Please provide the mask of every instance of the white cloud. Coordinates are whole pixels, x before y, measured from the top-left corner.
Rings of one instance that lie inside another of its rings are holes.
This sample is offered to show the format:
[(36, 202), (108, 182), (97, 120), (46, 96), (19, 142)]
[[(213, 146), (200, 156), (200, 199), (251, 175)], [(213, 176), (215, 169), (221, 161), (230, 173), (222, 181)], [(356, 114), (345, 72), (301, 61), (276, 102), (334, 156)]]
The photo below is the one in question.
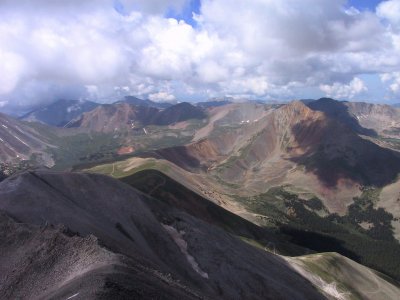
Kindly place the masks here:
[(167, 92), (160, 92), (152, 94), (149, 95), (149, 99), (153, 101), (172, 101), (176, 99), (174, 95), (170, 94)]
[(355, 78), (348, 83), (349, 84), (344, 84), (336, 82), (332, 85), (328, 85), (324, 84), (320, 85), (320, 89), (327, 95), (325, 96), (341, 99), (353, 99), (355, 96), (367, 91), (368, 89), (365, 84), (360, 78), (356, 77)]
[[(386, 1), (379, 5), (376, 14), (345, 7), (346, 0), (288, 0), (284, 1), (262, 0), (237, 0), (233, 6), (231, 0), (203, 0), (200, 13), (196, 16), (197, 24), (195, 28), (184, 22), (164, 17), (165, 12), (172, 10), (181, 11), (187, 0), (122, 0), (118, 1), (110, 0), (36, 0), (0, 0), (0, 95), (2, 100), (19, 109), (27, 108), (41, 101), (48, 102), (57, 97), (97, 98), (105, 102), (129, 92), (134, 95), (158, 99), (202, 96), (247, 95), (251, 97), (302, 97), (295, 94), (322, 90), (326, 93), (348, 97), (367, 92), (367, 88), (358, 77), (364, 73), (373, 74), (392, 73), (400, 70), (400, 33), (396, 25), (398, 0)], [(96, 92), (88, 90), (86, 86), (97, 86)], [(114, 88), (127, 86), (127, 90)]]
[(381, 74), (381, 78), (382, 82), (387, 83), (388, 83), (388, 89), (391, 94), (396, 96), (400, 96), (400, 72), (392, 72), (394, 73), (389, 73)]
[(11, 52), (4, 52), (0, 47), (0, 95), (8, 93), (14, 90), (17, 85), (19, 81), (23, 76), (25, 72), (25, 63), (24, 58), (18, 55)]
[(223, 90), (228, 94), (232, 93), (241, 95), (245, 94), (249, 95), (253, 94), (257, 96), (265, 96), (271, 87), (266, 77), (264, 76), (259, 76), (257, 77), (249, 77), (237, 79), (232, 79), (232, 80), (222, 84)]
[(377, 8), (377, 15), (382, 18), (386, 19), (393, 24), (400, 25), (400, 0), (391, 0), (387, 1), (384, 1), (379, 4)]

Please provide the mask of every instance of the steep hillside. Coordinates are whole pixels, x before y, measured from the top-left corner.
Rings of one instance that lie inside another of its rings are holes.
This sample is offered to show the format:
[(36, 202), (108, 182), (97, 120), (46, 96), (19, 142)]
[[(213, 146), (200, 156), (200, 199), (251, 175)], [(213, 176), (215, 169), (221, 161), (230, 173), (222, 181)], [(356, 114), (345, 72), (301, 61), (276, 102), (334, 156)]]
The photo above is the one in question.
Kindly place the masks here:
[(121, 299), (134, 298), (138, 299), (163, 297), (165, 299), (200, 299), (199, 295), (167, 274), (148, 266), (144, 266), (139, 260), (128, 258), (103, 247), (96, 237), (92, 235), (83, 237), (61, 226), (39, 226), (18, 222), (3, 212), (0, 212), (0, 249), (2, 253), (0, 260), (0, 268), (2, 275), (0, 289), (2, 299), (66, 299), (70, 298), (81, 299)]
[(330, 291), (331, 295), (336, 299), (395, 299), (399, 294), (399, 284), (386, 281), (387, 277), (380, 273), (365, 267), (336, 253), (321, 253), (310, 255), (297, 257), (288, 259), (297, 270), (312, 282), (323, 290)]
[(3, 114), (0, 114), (0, 160), (2, 163), (9, 162), (14, 163), (23, 160), (31, 160), (50, 166), (53, 164), (53, 160), (45, 151), (47, 147), (52, 147), (51, 142), (49, 138), (25, 124)]
[(152, 107), (160, 109), (164, 109), (169, 107), (173, 105), (172, 103), (166, 102), (157, 102), (146, 99), (143, 100), (133, 96), (127, 96), (124, 98), (125, 99), (116, 103), (123, 102), (133, 105), (140, 106)]
[(219, 227), (233, 234), (249, 240), (253, 240), (267, 248), (272, 244), (275, 246), (274, 250), (281, 254), (288, 255), (299, 255), (307, 252), (310, 250), (289, 243), (282, 237), (278, 235), (273, 231), (258, 226), (224, 209), (220, 206), (190, 189), (159, 171), (148, 169), (120, 178), (120, 180), (150, 196), (161, 200), (169, 205), (179, 209), (199, 219), (211, 224)]
[(223, 106), (229, 104), (233, 103), (232, 102), (227, 100), (214, 100), (216, 101), (211, 100), (210, 101), (198, 102), (197, 101), (196, 106), (204, 108), (209, 108)]
[(361, 126), (377, 131), (381, 135), (387, 137), (391, 137), (400, 138), (400, 108), (393, 108), (392, 106), (380, 104), (375, 104), (355, 102), (346, 102), (347, 106), (349, 107), (349, 111), (356, 117), (359, 122)]
[(70, 122), (67, 127), (72, 128), (77, 127), (97, 132), (113, 132), (119, 130), (131, 130), (139, 127), (140, 130), (142, 126), (155, 125), (164, 126), (192, 119), (201, 119), (206, 118), (207, 115), (200, 109), (188, 103), (181, 103), (162, 110), (149, 106), (137, 106), (123, 102), (119, 102), (114, 104), (108, 104), (102, 105), (91, 111), (83, 114), (82, 116), (77, 119)]
[(324, 199), (330, 210), (334, 212), (344, 212), (347, 204), (352, 202), (352, 198), (360, 194), (360, 186), (367, 186), (371, 185), (381, 187), (391, 183), (400, 172), (400, 157), (398, 153), (381, 147), (372, 142), (360, 137), (347, 125), (328, 117), (324, 113), (311, 110), (301, 102), (292, 103), (273, 110), (262, 119), (248, 125), (228, 130), (181, 148), (166, 149), (158, 152), (160, 156), (174, 162), (182, 167), (193, 170), (200, 167), (228, 183), (238, 184), (247, 188), (247, 193), (265, 192), (269, 187), (284, 184), (292, 184)]
[(120, 130), (133, 129), (136, 125), (145, 123), (159, 113), (158, 109), (151, 107), (141, 106), (137, 106), (125, 103), (117, 103), (115, 104), (108, 104), (102, 105), (89, 112), (85, 113), (77, 119), (70, 122), (67, 126), (69, 128), (77, 127), (86, 129), (90, 131), (101, 132), (113, 132), (116, 130)]
[(258, 104), (254, 102), (248, 102), (250, 103), (230, 104), (209, 108), (208, 111), (209, 119), (205, 126), (196, 131), (193, 141), (198, 141), (204, 138), (211, 136), (219, 135), (231, 129), (247, 126), (256, 122), (271, 112), (276, 107), (269, 105)]
[[(216, 227), (198, 219), (183, 211), (157, 199), (146, 197), (127, 185), (105, 176), (67, 173), (41, 172), (32, 172), (9, 178), (0, 184), (0, 194), (1, 226), (8, 228), (1, 231), (2, 262), (0, 266), (1, 275), (0, 294), (13, 298), (28, 299), (33, 293), (39, 298), (74, 296), (78, 299), (103, 299), (117, 295), (132, 298), (142, 297), (146, 298), (187, 299), (205, 298), (218, 299), (325, 299), (324, 294), (296, 272), (283, 258), (252, 246)], [(51, 224), (61, 224), (63, 229), (53, 228)]]
[(322, 98), (315, 101), (310, 101), (305, 104), (314, 111), (320, 111), (324, 113), (329, 117), (336, 120), (345, 125), (349, 127), (354, 131), (359, 134), (375, 136), (377, 135), (377, 131), (363, 127), (359, 122), (356, 116), (351, 112), (349, 107), (348, 102), (343, 102), (328, 98)]
[(167, 125), (175, 123), (192, 119), (203, 119), (207, 117), (206, 113), (200, 108), (196, 107), (191, 104), (186, 102), (184, 102), (171, 106), (163, 110), (152, 119), (150, 124), (159, 125)]
[(72, 120), (80, 116), (82, 113), (90, 111), (97, 107), (99, 104), (94, 102), (81, 100), (59, 100), (49, 105), (35, 110), (21, 117), (22, 120), (30, 122), (40, 122), (49, 125), (62, 127), (69, 123)]
[[(279, 188), (273, 189), (266, 194), (260, 195), (251, 199), (242, 199), (243, 204), (258, 212), (258, 216), (268, 223), (275, 223), (282, 233), (279, 234), (268, 225), (262, 229), (249, 222), (242, 220), (233, 214), (227, 213), (210, 201), (158, 171), (143, 168), (156, 168), (156, 165), (132, 165), (137, 171), (131, 170), (128, 166), (132, 164), (133, 158), (125, 163), (119, 163), (117, 176), (122, 176), (121, 180), (137, 188), (143, 192), (201, 219), (239, 236), (247, 242), (257, 247), (266, 248), (277, 253), (289, 253), (299, 255), (303, 250), (286, 241), (290, 240), (318, 251), (337, 251), (357, 261), (382, 271), (396, 278), (400, 275), (399, 265), (396, 259), (399, 249), (399, 245), (393, 242), (371, 239), (365, 231), (357, 228), (357, 224), (347, 224), (351, 218), (338, 218), (333, 224), (330, 216), (321, 217), (320, 214), (326, 209), (318, 199), (304, 200)], [(326, 254), (322, 253), (312, 257), (323, 257), (327, 259), (326, 264), (319, 263), (319, 269), (298, 268), (298, 263), (302, 264), (303, 257), (293, 258), (287, 258), (295, 268), (322, 290), (330, 291), (334, 297), (346, 295), (343, 299), (368, 299), (367, 295), (374, 295), (376, 299), (394, 299), (398, 289), (398, 284), (385, 284), (386, 276), (364, 267), (338, 254)], [(378, 282), (383, 288), (373, 292), (365, 287), (372, 282)], [(209, 184), (209, 191), (206, 195), (215, 201), (218, 195), (217, 191)], [(356, 271), (359, 279), (349, 284), (346, 278)], [(159, 167), (169, 174), (174, 175), (179, 169), (169, 170), (160, 163)], [(338, 264), (345, 263), (339, 272), (333, 273), (331, 269)], [(192, 176), (187, 175), (177, 175), (178, 180), (187, 179)], [(290, 214), (285, 214), (286, 209), (281, 209), (283, 202)], [(337, 264), (334, 259), (329, 259), (330, 256), (337, 257)], [(378, 255), (385, 250), (385, 256)], [(196, 186), (189, 184), (190, 189)]]
[(309, 102), (307, 104), (311, 109), (324, 112), (328, 116), (337, 120), (353, 129), (356, 133), (372, 136), (376, 136), (377, 134), (388, 137), (400, 137), (400, 110), (391, 106), (382, 104), (375, 104), (359, 102), (342, 102), (327, 98), (323, 98), (318, 100)]

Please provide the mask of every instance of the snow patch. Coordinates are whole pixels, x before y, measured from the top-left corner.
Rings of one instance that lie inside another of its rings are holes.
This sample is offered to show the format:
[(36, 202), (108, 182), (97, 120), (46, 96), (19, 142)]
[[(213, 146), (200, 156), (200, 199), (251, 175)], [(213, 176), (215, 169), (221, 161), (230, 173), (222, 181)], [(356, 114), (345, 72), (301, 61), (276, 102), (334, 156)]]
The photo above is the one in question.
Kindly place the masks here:
[(79, 293), (77, 293), (73, 295), (65, 299), (67, 300), (71, 299), (79, 295)]
[(183, 238), (184, 232), (182, 231), (178, 232), (173, 226), (165, 225), (167, 224), (162, 224), (162, 225), (166, 230), (172, 238), (177, 245), (181, 251), (186, 257), (187, 260), (192, 267), (198, 274), (204, 278), (209, 278), (208, 274), (206, 272), (202, 271), (194, 257), (188, 253), (187, 247), (187, 243)]
[(78, 104), (74, 104), (76, 105), (73, 105), (67, 108), (67, 112), (70, 113), (74, 111), (77, 111), (81, 109), (81, 106)]
[(9, 132), (12, 136), (22, 143), (29, 148), (30, 146), (25, 142), (15, 135), (14, 135), (10, 132)]

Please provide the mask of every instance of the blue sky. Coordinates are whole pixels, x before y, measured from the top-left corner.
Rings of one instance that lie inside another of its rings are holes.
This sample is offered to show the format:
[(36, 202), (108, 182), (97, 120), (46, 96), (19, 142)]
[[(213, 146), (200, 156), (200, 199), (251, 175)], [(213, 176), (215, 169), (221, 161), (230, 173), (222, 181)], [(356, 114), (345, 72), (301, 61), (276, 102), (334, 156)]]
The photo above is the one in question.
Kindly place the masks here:
[[(165, 16), (175, 18), (179, 20), (183, 20), (192, 26), (196, 26), (195, 22), (192, 17), (193, 13), (199, 14), (200, 10), (201, 0), (190, 0), (186, 2), (184, 7), (180, 13), (176, 13), (175, 11), (171, 10), (165, 14), (167, 15)], [(378, 4), (384, 0), (348, 0), (348, 6), (352, 6), (360, 10), (367, 10), (374, 11)]]
[[(369, 101), (385, 101), (385, 88), (380, 78), (377, 74), (360, 74), (360, 77), (365, 83), (368, 87), (368, 96), (364, 95), (362, 96)], [(200, 13), (201, 0), (191, 0), (187, 1), (184, 7), (180, 13), (178, 13), (173, 10), (171, 10), (166, 13), (166, 17), (170, 17), (174, 18), (178, 20), (183, 20), (187, 23), (196, 28), (196, 23), (193, 19), (193, 13), (198, 14)], [(354, 7), (361, 11), (366, 11), (375, 12), (376, 8), (383, 0), (348, 0), (347, 5), (349, 7)], [(320, 91), (310, 89), (312, 90), (307, 90), (307, 93), (316, 98), (324, 96), (324, 94)]]
[[(174, 11), (169, 11), (165, 16), (175, 18), (178, 20), (182, 20), (196, 28), (196, 23), (193, 19), (193, 13), (199, 14), (200, 10), (201, 0), (189, 0), (179, 14)], [(378, 101), (385, 98), (385, 90), (383, 85), (379, 77), (375, 74), (364, 74), (360, 76), (368, 86), (369, 90), (368, 101)], [(367, 10), (372, 12), (376, 10), (377, 5), (384, 0), (349, 0), (347, 5), (350, 7), (354, 7), (361, 11)], [(311, 94), (315, 97), (323, 96), (323, 92), (312, 90), (307, 92)]]
[(198, 14), (200, 13), (200, 7), (201, 3), (200, 0), (190, 0), (185, 3), (185, 4), (181, 11), (182, 12), (177, 13), (173, 10), (168, 11), (166, 14), (167, 17), (170, 17), (175, 18), (179, 20), (183, 20), (194, 27), (196, 26), (196, 22), (193, 19), (193, 13)]
[(349, 0), (349, 5), (353, 6), (358, 9), (361, 10), (367, 9), (371, 10), (375, 10), (376, 6), (383, 0)]

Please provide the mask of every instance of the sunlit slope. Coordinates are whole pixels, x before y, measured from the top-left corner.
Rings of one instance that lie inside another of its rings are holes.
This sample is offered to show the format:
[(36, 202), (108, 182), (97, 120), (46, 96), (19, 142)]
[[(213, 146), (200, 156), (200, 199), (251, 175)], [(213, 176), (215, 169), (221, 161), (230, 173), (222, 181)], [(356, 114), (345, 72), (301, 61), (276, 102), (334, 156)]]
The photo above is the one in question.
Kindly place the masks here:
[(343, 256), (336, 253), (321, 253), (291, 258), (286, 258), (298, 272), (307, 278), (322, 290), (329, 294), (335, 299), (352, 299), (367, 300), (365, 299), (375, 300), (398, 299), (400, 292), (399, 284), (391, 280), (382, 274), (357, 263)]
[(33, 128), (27, 124), (6, 115), (0, 113), (0, 162), (4, 163), (8, 162), (12, 163), (16, 163), (23, 160), (27, 161), (31, 160), (47, 166), (52, 166), (54, 162), (51, 156), (46, 151), (47, 148), (54, 147), (53, 142), (47, 135), (40, 131)]
[(191, 172), (204, 172), (228, 184), (237, 185), (237, 195), (266, 192), (271, 187), (289, 184), (320, 197), (331, 213), (344, 214), (355, 197), (360, 195), (362, 186), (383, 187), (393, 182), (400, 172), (400, 153), (381, 147), (373, 142), (360, 136), (347, 125), (320, 112), (312, 110), (301, 102), (296, 101), (272, 110), (259, 120), (238, 127), (228, 126), (219, 127), (211, 132), (208, 137), (182, 147), (174, 147), (157, 151), (158, 156), (170, 161)]

